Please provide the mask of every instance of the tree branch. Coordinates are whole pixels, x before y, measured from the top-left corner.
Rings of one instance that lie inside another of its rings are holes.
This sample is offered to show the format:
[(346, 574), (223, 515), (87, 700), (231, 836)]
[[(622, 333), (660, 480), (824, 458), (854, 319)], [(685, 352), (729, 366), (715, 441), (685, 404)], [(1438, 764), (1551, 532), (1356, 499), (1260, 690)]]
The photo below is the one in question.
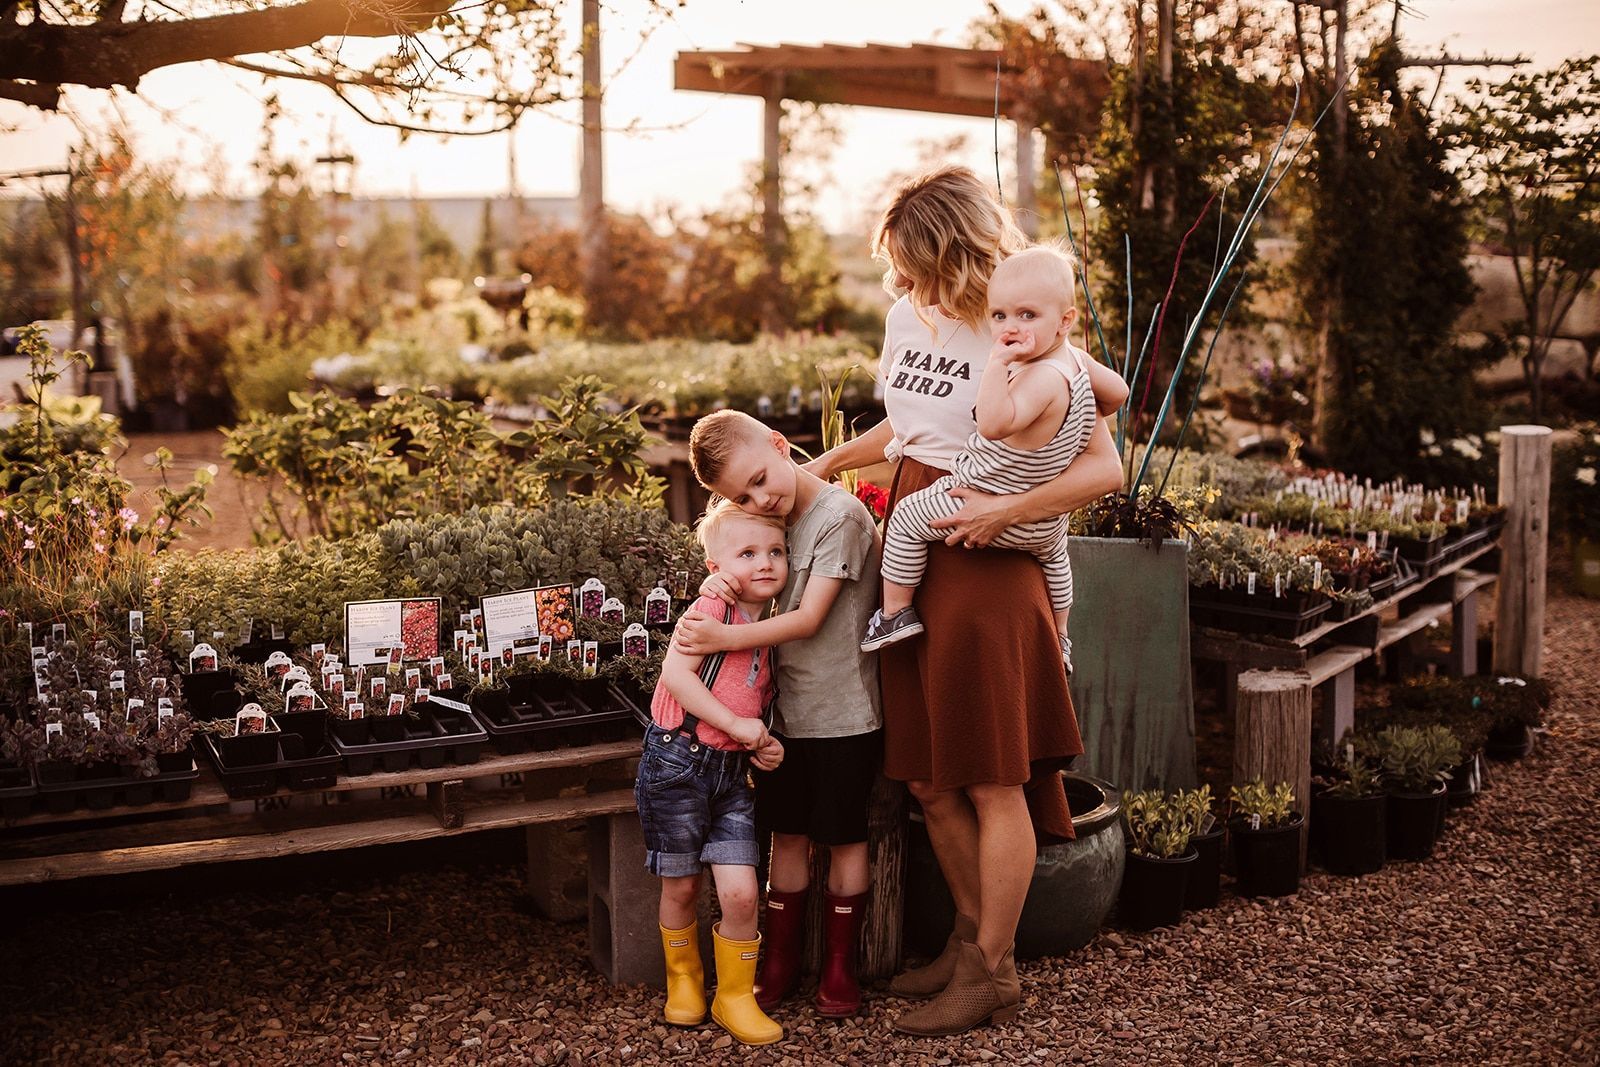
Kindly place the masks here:
[(0, 78), (83, 85), (91, 88), (136, 87), (141, 77), (151, 70), (176, 64), (303, 47), (327, 37), (385, 37), (416, 33), (452, 7), (451, 0), (375, 0), (366, 4), (348, 0), (305, 0), (301, 3), (178, 21), (146, 21), (69, 25), (36, 23), (0, 29)]

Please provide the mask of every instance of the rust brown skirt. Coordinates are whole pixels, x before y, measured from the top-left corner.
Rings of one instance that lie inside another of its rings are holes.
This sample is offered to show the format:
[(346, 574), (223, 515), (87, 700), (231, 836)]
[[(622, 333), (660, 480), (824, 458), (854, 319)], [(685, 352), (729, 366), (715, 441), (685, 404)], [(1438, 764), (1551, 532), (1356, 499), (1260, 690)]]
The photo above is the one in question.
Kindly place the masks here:
[[(879, 663), (885, 725), (885, 775), (900, 781), (925, 780), (941, 791), (980, 784), (1025, 785), (1039, 846), (1072, 838), (1071, 816), (1058, 771), (1084, 750), (1064, 672), (1042, 567), (1024, 551), (954, 548), (938, 543), (931, 545), (927, 570), (914, 600), (926, 633), (882, 650)], [(914, 460), (903, 459), (890, 492), (890, 512), (902, 496), (920, 489), (947, 473)]]

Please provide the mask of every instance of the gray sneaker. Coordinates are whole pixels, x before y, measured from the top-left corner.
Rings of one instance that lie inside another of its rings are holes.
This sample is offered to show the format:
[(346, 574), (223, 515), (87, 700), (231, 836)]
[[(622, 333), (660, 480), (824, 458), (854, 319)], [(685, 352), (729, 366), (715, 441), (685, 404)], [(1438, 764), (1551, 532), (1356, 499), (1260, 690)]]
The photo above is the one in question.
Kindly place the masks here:
[(1069, 676), (1073, 673), (1073, 667), (1071, 658), (1072, 650), (1072, 643), (1069, 637), (1065, 634), (1061, 634), (1059, 637), (1061, 652), (1066, 674)]
[(876, 610), (869, 621), (867, 632), (860, 646), (862, 651), (871, 652), (925, 632), (914, 607), (908, 607), (885, 619), (881, 609)]

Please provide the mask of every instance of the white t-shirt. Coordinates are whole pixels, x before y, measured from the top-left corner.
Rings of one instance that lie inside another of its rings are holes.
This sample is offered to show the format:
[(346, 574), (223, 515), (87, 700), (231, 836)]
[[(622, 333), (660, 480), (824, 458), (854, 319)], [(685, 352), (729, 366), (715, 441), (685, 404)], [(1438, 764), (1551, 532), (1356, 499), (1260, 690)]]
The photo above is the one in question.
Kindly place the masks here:
[(976, 428), (975, 406), (981, 378), (992, 346), (991, 339), (934, 309), (924, 309), (923, 316), (938, 327), (936, 336), (918, 315), (907, 297), (901, 296), (887, 313), (884, 344), (879, 371), (884, 405), (903, 455), (946, 471)]

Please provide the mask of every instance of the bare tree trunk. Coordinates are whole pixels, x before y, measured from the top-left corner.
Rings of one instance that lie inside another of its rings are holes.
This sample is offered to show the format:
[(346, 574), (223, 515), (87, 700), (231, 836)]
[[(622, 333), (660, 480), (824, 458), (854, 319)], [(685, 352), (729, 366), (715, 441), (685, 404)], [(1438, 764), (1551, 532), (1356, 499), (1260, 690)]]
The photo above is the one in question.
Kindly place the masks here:
[(599, 7), (599, 0), (582, 0), (583, 31), (582, 154), (580, 178), (580, 209), (583, 229), (580, 248), (582, 285), (590, 324), (609, 322), (606, 294), (609, 271), (609, 257), (603, 183), (602, 102)]
[[(1158, 0), (1158, 62), (1164, 108), (1170, 120), (1174, 109), (1173, 87), (1175, 32), (1175, 0)], [(1174, 226), (1176, 215), (1176, 183), (1173, 161), (1174, 145), (1164, 142), (1160, 147), (1160, 160), (1156, 182), (1162, 223), (1169, 230)]]

